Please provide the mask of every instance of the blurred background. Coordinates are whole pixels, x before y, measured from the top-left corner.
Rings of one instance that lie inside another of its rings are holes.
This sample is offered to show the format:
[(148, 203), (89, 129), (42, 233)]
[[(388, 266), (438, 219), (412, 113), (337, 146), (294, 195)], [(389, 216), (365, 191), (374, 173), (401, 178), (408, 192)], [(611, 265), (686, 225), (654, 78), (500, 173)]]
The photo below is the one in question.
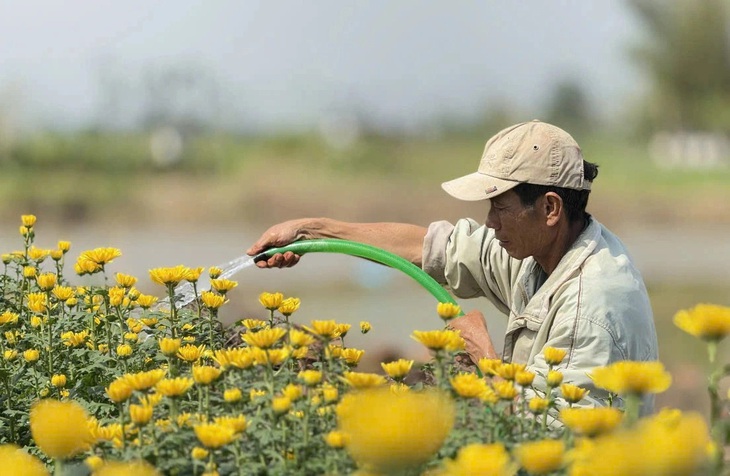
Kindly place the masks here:
[[(161, 295), (146, 273), (152, 267), (224, 265), (241, 254), (268, 226), (293, 217), (326, 216), (349, 221), (406, 221), (424, 225), (436, 220), (486, 217), (485, 204), (461, 203), (441, 192), (440, 182), (475, 171), (486, 139), (505, 126), (538, 117), (571, 131), (589, 160), (601, 165), (588, 210), (624, 240), (644, 275), (651, 294), (663, 360), (676, 378), (672, 388), (658, 399), (659, 405), (706, 411), (703, 346), (672, 326), (674, 312), (705, 301), (729, 306), (730, 262), (730, 22), (727, 0), (661, 2), (652, 0), (400, 2), (280, 1), (98, 1), (0, 0), (0, 154), (0, 243), (6, 253), (23, 245), (17, 232), (20, 214), (37, 214), (37, 246), (53, 248), (59, 239), (72, 241), (71, 259), (87, 248), (117, 246), (124, 253), (109, 269), (138, 275), (140, 289)], [(394, 357), (428, 358), (409, 333), (440, 327), (433, 298), (402, 273), (347, 256), (311, 255), (291, 270), (242, 270), (223, 320), (265, 316), (256, 299), (263, 290), (302, 298), (302, 307), (293, 320), (333, 319), (354, 324), (347, 343), (367, 350), (363, 368), (375, 370), (382, 359)], [(485, 310), (499, 347), (505, 319), (482, 300), (462, 301), (462, 306)], [(362, 319), (373, 323), (373, 331), (364, 337), (354, 330)]]

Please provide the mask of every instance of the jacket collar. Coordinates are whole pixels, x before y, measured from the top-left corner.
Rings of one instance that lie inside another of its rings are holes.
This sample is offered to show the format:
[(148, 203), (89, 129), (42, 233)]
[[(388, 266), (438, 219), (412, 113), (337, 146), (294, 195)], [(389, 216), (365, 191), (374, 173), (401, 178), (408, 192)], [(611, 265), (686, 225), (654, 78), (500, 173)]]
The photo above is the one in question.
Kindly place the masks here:
[[(560, 286), (579, 271), (584, 262), (595, 250), (601, 235), (602, 225), (596, 220), (589, 217), (589, 224), (578, 237), (562, 258), (553, 272), (539, 288), (535, 294), (530, 298), (525, 308), (520, 314), (533, 324), (537, 325), (541, 324), (547, 314), (550, 300)], [(541, 272), (538, 264), (530, 257), (531, 263), (521, 279), (520, 285), (528, 294), (534, 290), (534, 281)]]

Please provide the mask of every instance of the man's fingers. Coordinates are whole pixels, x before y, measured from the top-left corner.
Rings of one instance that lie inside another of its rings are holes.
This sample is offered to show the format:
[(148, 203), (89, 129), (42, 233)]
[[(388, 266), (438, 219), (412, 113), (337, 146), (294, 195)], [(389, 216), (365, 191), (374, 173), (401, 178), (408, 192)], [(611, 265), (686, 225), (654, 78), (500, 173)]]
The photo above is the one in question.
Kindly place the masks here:
[(280, 268), (289, 267), (293, 266), (299, 262), (300, 256), (293, 253), (294, 252), (287, 251), (285, 254), (277, 253), (265, 260), (262, 260), (256, 263), (257, 267), (262, 268)]

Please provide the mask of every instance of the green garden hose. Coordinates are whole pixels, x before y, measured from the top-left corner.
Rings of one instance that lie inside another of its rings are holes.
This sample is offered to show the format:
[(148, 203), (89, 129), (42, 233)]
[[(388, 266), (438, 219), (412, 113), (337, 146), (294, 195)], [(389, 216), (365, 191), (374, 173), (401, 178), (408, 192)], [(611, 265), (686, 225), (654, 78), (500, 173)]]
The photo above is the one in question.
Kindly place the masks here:
[(439, 302), (457, 304), (449, 292), (419, 267), (401, 257), (377, 247), (353, 241), (338, 239), (316, 239), (299, 241), (281, 247), (269, 249), (257, 255), (253, 260), (257, 262), (266, 259), (278, 253), (292, 252), (299, 255), (314, 252), (329, 252), (346, 254), (371, 260), (401, 271), (411, 277), (436, 298)]
[[(403, 272), (415, 280), (441, 303), (448, 303), (457, 304), (453, 297), (436, 281), (419, 267), (401, 257), (377, 247), (353, 241), (337, 239), (314, 239), (294, 242), (282, 247), (272, 248), (260, 253), (254, 257), (254, 262), (265, 260), (278, 253), (292, 252), (299, 255), (314, 252), (329, 252), (347, 254), (353, 256), (365, 258), (399, 270)], [(484, 376), (478, 366), (475, 372), (480, 376)]]

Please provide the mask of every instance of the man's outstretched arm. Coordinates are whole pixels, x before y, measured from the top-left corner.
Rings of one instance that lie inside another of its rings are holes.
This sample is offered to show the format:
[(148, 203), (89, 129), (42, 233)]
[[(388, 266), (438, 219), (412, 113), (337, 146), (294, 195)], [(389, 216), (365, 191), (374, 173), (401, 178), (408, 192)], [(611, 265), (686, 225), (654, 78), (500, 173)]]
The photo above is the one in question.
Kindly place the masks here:
[[(327, 218), (303, 218), (284, 222), (271, 227), (247, 250), (247, 254), (253, 256), (270, 248), (284, 246), (295, 241), (322, 238), (335, 238), (363, 243), (383, 249), (399, 256), (418, 266), (422, 265), (422, 255), (423, 241), (427, 231), (425, 227), (410, 224), (385, 222), (379, 223), (354, 223), (339, 221)], [(295, 265), (299, 260), (300, 256), (290, 252), (282, 254), (277, 254), (264, 261), (257, 262), (257, 266), (262, 268), (273, 267), (289, 267)]]

